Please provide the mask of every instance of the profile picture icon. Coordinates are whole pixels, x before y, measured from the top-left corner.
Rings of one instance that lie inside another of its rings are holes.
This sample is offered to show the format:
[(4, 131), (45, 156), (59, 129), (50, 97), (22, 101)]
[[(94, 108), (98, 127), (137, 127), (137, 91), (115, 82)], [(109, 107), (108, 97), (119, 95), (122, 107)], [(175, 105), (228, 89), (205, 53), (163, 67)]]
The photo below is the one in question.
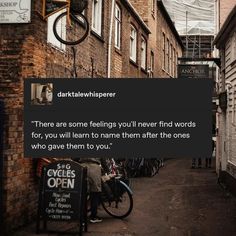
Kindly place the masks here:
[(31, 86), (31, 105), (52, 105), (53, 99), (53, 83), (32, 83)]

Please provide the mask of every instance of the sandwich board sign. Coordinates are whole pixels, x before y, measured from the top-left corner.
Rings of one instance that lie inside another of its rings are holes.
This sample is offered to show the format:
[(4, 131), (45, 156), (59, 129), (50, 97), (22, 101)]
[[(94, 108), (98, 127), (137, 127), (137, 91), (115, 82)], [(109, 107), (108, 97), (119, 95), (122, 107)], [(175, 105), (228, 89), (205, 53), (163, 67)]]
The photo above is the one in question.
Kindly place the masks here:
[(70, 222), (74, 221), (80, 223), (81, 235), (82, 233), (82, 227), (86, 222), (86, 213), (85, 215), (86, 207), (86, 169), (74, 161), (65, 160), (54, 162), (44, 167), (42, 172), (40, 190), (39, 197), (38, 216), (37, 225), (36, 231), (39, 232), (40, 222), (42, 219), (44, 223), (48, 221), (66, 221)]

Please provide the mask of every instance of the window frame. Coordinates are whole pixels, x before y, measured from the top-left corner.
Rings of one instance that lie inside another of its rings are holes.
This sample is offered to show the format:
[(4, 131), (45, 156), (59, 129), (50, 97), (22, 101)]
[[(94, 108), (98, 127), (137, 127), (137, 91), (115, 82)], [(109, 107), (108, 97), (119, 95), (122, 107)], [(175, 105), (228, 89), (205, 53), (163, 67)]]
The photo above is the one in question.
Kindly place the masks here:
[(164, 31), (162, 34), (162, 54), (163, 52), (162, 57), (162, 69), (165, 70), (166, 70), (166, 39)]
[(154, 72), (155, 60), (154, 53), (151, 49), (150, 56), (150, 66), (149, 77), (152, 78), (154, 77)]
[[(53, 32), (53, 25), (56, 18), (59, 15), (66, 11), (66, 9), (63, 9), (49, 16), (47, 20), (47, 43), (51, 44), (51, 45), (57, 49), (61, 50), (62, 51), (66, 51), (66, 45), (62, 43), (58, 40), (56, 38)], [(66, 18), (63, 18), (63, 21), (60, 19), (57, 26), (60, 25), (61, 27), (61, 35), (60, 35), (61, 37), (63, 33), (63, 39), (66, 39), (67, 34), (66, 29)]]
[(236, 61), (236, 32), (234, 32), (231, 38), (231, 43), (230, 50), (231, 48), (230, 58), (230, 62), (233, 63)]
[[(141, 63), (141, 68), (146, 71), (147, 67), (147, 39), (143, 36), (141, 36), (141, 61), (140, 65)], [(143, 46), (143, 42), (144, 44), (144, 49)]]
[[(132, 23), (130, 26), (130, 60), (131, 60), (136, 63), (137, 63), (137, 46), (138, 36), (138, 32), (134, 25)], [(135, 33), (133, 37), (132, 35), (132, 31), (133, 32)], [(133, 55), (133, 51), (134, 49), (134, 53)]]
[(170, 47), (169, 43), (170, 43), (168, 38), (166, 38), (166, 72), (170, 73), (169, 72), (169, 65), (170, 67), (169, 62), (169, 45)]
[[(92, 0), (92, 18), (91, 27), (92, 31), (96, 33), (97, 35), (102, 36), (102, 29), (103, 23), (102, 25), (103, 19), (103, 9), (103, 0)], [(98, 5), (95, 10), (95, 4), (99, 4)]]
[[(120, 6), (116, 3), (115, 8), (115, 37), (114, 35), (115, 39), (115, 48), (119, 50), (121, 50), (121, 42), (122, 28), (121, 30), (122, 24), (122, 11)], [(119, 12), (119, 17), (117, 16), (117, 12)]]

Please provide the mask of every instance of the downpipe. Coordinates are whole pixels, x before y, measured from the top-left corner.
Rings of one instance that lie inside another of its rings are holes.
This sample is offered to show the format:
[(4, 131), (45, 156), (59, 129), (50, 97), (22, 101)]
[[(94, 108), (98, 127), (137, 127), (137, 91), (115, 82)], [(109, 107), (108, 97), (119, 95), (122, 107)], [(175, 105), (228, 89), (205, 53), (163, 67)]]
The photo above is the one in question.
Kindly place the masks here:
[[(3, 168), (4, 164), (3, 153), (3, 138), (4, 120), (4, 104), (3, 100), (0, 100), (0, 219), (4, 219), (4, 214), (3, 205), (4, 207), (3, 200)], [(3, 220), (0, 220), (0, 235), (3, 235)]]

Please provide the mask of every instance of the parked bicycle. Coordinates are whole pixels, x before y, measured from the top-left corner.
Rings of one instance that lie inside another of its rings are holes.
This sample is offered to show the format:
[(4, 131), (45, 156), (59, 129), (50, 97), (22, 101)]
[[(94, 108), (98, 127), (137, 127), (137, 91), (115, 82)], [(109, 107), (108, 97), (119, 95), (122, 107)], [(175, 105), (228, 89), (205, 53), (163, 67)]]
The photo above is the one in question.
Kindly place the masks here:
[(160, 167), (162, 167), (162, 160), (154, 158), (150, 159), (140, 158), (134, 158), (130, 159), (127, 159), (125, 163), (125, 168), (129, 177), (151, 177), (155, 176), (158, 172)]
[(126, 217), (132, 212), (133, 206), (133, 198), (131, 189), (130, 189), (126, 183), (121, 180), (121, 176), (114, 175), (110, 174), (111, 175), (103, 176), (102, 179), (102, 189), (101, 200), (101, 204), (104, 209), (110, 216), (121, 219)]

